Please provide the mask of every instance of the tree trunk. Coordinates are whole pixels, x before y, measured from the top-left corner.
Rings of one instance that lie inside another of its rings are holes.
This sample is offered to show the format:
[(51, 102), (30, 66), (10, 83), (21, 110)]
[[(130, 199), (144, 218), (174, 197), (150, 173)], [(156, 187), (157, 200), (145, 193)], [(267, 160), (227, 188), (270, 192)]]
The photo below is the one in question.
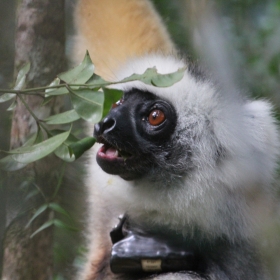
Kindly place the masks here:
[[(14, 55), (14, 44), (15, 2), (8, 0), (2, 0), (0, 3), (0, 47), (0, 88), (8, 88), (8, 87), (12, 80), (13, 75)], [(5, 190), (4, 186), (5, 184), (6, 174), (4, 171), (0, 171), (0, 242), (0, 275), (2, 274), (3, 252), (3, 244), (2, 242), (5, 229), (6, 210), (5, 209)], [(10, 114), (5, 110), (8, 108), (8, 104), (4, 103), (0, 103), (0, 108), (1, 115), (0, 122), (0, 146), (2, 150), (9, 150), (9, 143), (10, 135), (9, 137), (10, 125), (9, 127)]]
[[(28, 166), (20, 172), (10, 173), (7, 188), (6, 216), (7, 226), (4, 242), (4, 249), (3, 280), (44, 280), (52, 278), (52, 257), (53, 239), (52, 228), (45, 229), (32, 238), (29, 237), (44, 223), (49, 219), (52, 213), (46, 212), (35, 219), (31, 226), (26, 227), (35, 210), (51, 196), (58, 181), (58, 174), (61, 163), (53, 157), (49, 157)], [(22, 0), (19, 5), (17, 16), (15, 59), (15, 66), (16, 72), (25, 62), (31, 62), (31, 69), (27, 78), (27, 87), (36, 87), (49, 84), (58, 73), (62, 72), (65, 68), (64, 43), (65, 39), (64, 30), (64, 0)], [(18, 98), (13, 118), (11, 133), (11, 149), (22, 145), (30, 134), (36, 131), (37, 126), (35, 121)], [(25, 101), (33, 112), (40, 118), (45, 118), (51, 113), (59, 113), (63, 106), (62, 100), (58, 98), (42, 109), (41, 104), (43, 98), (32, 96), (25, 96)], [(27, 196), (37, 190), (38, 194), (27, 200)]]

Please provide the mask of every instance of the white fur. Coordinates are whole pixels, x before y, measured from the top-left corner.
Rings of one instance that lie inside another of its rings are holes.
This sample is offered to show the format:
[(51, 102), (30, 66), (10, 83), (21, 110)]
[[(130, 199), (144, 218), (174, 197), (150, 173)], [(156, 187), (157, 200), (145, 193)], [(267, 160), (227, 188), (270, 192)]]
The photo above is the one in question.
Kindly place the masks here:
[[(110, 205), (110, 211), (107, 222), (102, 219), (108, 229), (115, 224), (117, 216), (125, 212), (133, 219), (144, 220), (152, 225), (156, 224), (165, 225), (185, 234), (192, 230), (191, 224), (197, 224), (210, 236), (225, 234), (232, 240), (236, 238), (251, 236), (254, 224), (257, 220), (254, 214), (257, 206), (254, 199), (256, 194), (263, 197), (272, 192), (272, 185), (279, 148), (279, 141), (278, 132), (272, 116), (272, 109), (270, 104), (263, 100), (255, 101), (243, 100), (238, 94), (229, 102), (223, 93), (218, 91), (210, 81), (204, 81), (194, 78), (187, 70), (182, 80), (169, 88), (159, 88), (138, 82), (132, 82), (116, 86), (121, 89), (128, 90), (134, 87), (151, 92), (171, 102), (179, 113), (178, 123), (175, 133), (179, 134), (182, 140), (190, 143), (189, 135), (197, 135), (199, 139), (192, 142), (193, 160), (194, 169), (184, 180), (181, 185), (173, 185), (173, 182), (165, 182), (169, 187), (159, 186), (164, 182), (153, 183), (143, 180), (133, 182), (125, 181), (117, 176), (109, 175), (102, 171), (95, 161), (95, 153), (93, 153), (89, 165), (89, 172), (88, 185), (90, 186), (91, 200), (103, 200), (105, 205)], [(160, 73), (171, 73), (184, 66), (184, 62), (171, 57), (163, 57), (159, 55), (151, 55), (131, 61), (117, 73), (117, 81), (134, 73), (143, 73), (147, 68), (155, 66)], [(225, 151), (226, 155), (218, 165), (214, 160), (214, 154), (221, 145)], [(101, 212), (105, 209), (96, 209), (97, 203), (93, 202), (93, 213)], [(95, 216), (95, 226), (99, 218)]]

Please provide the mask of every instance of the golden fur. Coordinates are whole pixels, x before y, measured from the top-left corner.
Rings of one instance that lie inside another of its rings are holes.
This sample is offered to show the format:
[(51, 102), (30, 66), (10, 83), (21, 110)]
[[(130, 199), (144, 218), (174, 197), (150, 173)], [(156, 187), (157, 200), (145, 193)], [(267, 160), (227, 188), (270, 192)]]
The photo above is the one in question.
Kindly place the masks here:
[(115, 71), (131, 57), (135, 57), (154, 52), (160, 52), (164, 54), (172, 53), (175, 48), (165, 28), (150, 2), (143, 0), (80, 0), (77, 6), (75, 18), (76, 20), (77, 34), (76, 43), (74, 48), (75, 58), (76, 62), (80, 62), (87, 49), (96, 68), (96, 73), (107, 79), (113, 79)]

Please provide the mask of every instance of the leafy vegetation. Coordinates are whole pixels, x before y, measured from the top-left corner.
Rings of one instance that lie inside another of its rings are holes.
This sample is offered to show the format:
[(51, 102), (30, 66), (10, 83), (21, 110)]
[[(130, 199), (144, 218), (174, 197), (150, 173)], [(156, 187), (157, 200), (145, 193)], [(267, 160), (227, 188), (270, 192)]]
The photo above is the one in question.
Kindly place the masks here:
[[(37, 125), (37, 130), (22, 147), (6, 152), (8, 155), (0, 159), (0, 168), (7, 171), (13, 171), (18, 170), (24, 167), (28, 164), (38, 160), (52, 153), (64, 161), (71, 162), (80, 157), (83, 153), (94, 145), (95, 141), (94, 137), (77, 138), (72, 126), (73, 122), (82, 119), (91, 123), (96, 123), (110, 110), (111, 104), (120, 99), (122, 92), (108, 87), (114, 84), (123, 83), (134, 81), (140, 81), (146, 84), (153, 85), (159, 87), (166, 87), (170, 86), (178, 81), (183, 77), (185, 69), (180, 69), (176, 72), (168, 74), (159, 74), (155, 68), (148, 69), (142, 74), (134, 74), (118, 82), (109, 82), (104, 80), (94, 73), (94, 66), (87, 52), (82, 63), (76, 67), (64, 73), (58, 75), (50, 85), (38, 88), (24, 89), (26, 76), (30, 68), (28, 64), (22, 67), (18, 74), (14, 88), (9, 90), (0, 90), (0, 92), (4, 92), (0, 97), (0, 102), (14, 101), (8, 110), (12, 110), (15, 106), (17, 101), (16, 96), (22, 102), (35, 120)], [(52, 115), (45, 119), (41, 120), (32, 111), (22, 97), (23, 94), (43, 96), (44, 100), (42, 106), (46, 105), (53, 98), (60, 95), (69, 95), (73, 109), (54, 115)], [(68, 125), (67, 129), (52, 129), (53, 125)]]

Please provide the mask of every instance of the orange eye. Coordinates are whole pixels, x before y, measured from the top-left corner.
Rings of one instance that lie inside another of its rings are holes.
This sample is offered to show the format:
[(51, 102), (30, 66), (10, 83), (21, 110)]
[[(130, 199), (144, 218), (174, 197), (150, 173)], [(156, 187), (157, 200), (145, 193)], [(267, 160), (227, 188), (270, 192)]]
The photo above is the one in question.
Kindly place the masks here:
[(163, 112), (160, 110), (156, 109), (152, 111), (151, 112), (149, 115), (148, 120), (151, 125), (156, 126), (160, 124), (165, 120), (165, 116)]

